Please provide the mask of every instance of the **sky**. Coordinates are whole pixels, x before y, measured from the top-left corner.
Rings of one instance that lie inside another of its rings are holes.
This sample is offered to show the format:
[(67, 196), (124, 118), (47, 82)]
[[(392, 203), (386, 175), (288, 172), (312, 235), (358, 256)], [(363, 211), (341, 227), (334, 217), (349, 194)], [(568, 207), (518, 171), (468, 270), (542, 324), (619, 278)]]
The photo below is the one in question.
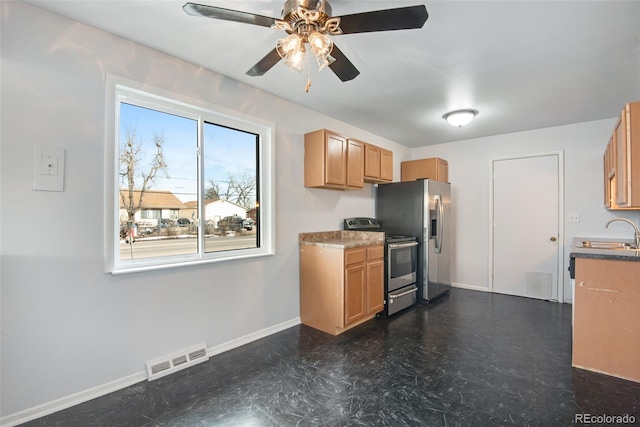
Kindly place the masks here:
[[(160, 135), (164, 138), (163, 153), (168, 167), (167, 171), (168, 179), (159, 175), (151, 189), (172, 191), (182, 202), (197, 200), (197, 121), (195, 120), (141, 107), (121, 102), (120, 119), (120, 145), (127, 141), (127, 131), (135, 131), (137, 141), (143, 148), (144, 153), (141, 157), (142, 170), (147, 171), (156, 151), (154, 144), (154, 135)], [(212, 124), (206, 123), (204, 127), (203, 156), (205, 188), (209, 186), (209, 181), (213, 180), (220, 185), (222, 192), (230, 174), (237, 176), (244, 174), (256, 175), (256, 135)]]

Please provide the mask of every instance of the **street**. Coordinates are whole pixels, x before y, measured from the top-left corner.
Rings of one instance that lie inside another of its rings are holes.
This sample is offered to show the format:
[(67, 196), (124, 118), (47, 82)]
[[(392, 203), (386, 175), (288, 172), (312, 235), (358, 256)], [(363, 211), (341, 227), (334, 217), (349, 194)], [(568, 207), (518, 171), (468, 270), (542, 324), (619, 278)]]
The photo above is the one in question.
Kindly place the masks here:
[[(161, 239), (145, 238), (147, 239), (138, 239), (131, 245), (127, 244), (124, 240), (120, 241), (120, 260), (139, 259), (157, 257), (191, 254), (197, 254), (197, 241), (196, 236), (192, 237)], [(256, 234), (250, 234), (248, 235), (222, 236), (207, 236), (205, 239), (205, 251), (209, 252), (250, 248), (256, 247)]]

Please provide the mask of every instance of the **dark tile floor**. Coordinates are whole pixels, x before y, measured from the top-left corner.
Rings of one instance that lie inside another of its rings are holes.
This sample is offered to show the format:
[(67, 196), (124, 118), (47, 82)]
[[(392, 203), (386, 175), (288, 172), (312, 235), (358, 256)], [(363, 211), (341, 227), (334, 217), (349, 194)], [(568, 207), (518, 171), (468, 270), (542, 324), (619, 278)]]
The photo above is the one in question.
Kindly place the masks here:
[(305, 326), (298, 326), (214, 357), (207, 362), (150, 383), (143, 382), (103, 397), (25, 424), (29, 426), (109, 426), (488, 426), (499, 425), (566, 426), (575, 424), (575, 415), (633, 415), (640, 426), (640, 384), (571, 368), (571, 306), (536, 300), (456, 289), (430, 305), (419, 305), (388, 319), (375, 319), (335, 338)]

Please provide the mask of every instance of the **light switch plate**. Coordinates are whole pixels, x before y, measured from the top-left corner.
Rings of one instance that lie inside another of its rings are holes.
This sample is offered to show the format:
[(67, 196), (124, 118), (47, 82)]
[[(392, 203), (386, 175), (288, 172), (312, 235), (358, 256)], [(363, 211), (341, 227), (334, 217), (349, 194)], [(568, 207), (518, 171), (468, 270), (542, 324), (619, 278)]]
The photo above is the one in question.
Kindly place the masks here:
[(580, 221), (580, 217), (578, 213), (569, 213), (568, 218), (568, 222), (575, 223), (579, 223)]
[(65, 154), (65, 150), (63, 148), (36, 146), (34, 158), (34, 172), (33, 189), (45, 191), (64, 191)]

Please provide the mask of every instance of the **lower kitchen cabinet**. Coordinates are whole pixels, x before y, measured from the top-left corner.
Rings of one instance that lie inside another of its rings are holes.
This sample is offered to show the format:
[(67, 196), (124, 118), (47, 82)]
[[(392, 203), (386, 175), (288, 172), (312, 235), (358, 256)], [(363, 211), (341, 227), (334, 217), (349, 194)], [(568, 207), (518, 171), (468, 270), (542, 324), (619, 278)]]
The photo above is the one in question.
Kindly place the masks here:
[(372, 318), (384, 309), (384, 251), (382, 245), (362, 246), (344, 249), (332, 247), (309, 245), (300, 245), (300, 315), (302, 323), (330, 334), (337, 335)]
[(638, 291), (640, 284), (640, 261), (629, 261), (583, 258), (575, 258), (575, 291), (573, 305), (574, 313), (572, 362), (573, 366), (630, 380), (640, 382), (640, 295)]

